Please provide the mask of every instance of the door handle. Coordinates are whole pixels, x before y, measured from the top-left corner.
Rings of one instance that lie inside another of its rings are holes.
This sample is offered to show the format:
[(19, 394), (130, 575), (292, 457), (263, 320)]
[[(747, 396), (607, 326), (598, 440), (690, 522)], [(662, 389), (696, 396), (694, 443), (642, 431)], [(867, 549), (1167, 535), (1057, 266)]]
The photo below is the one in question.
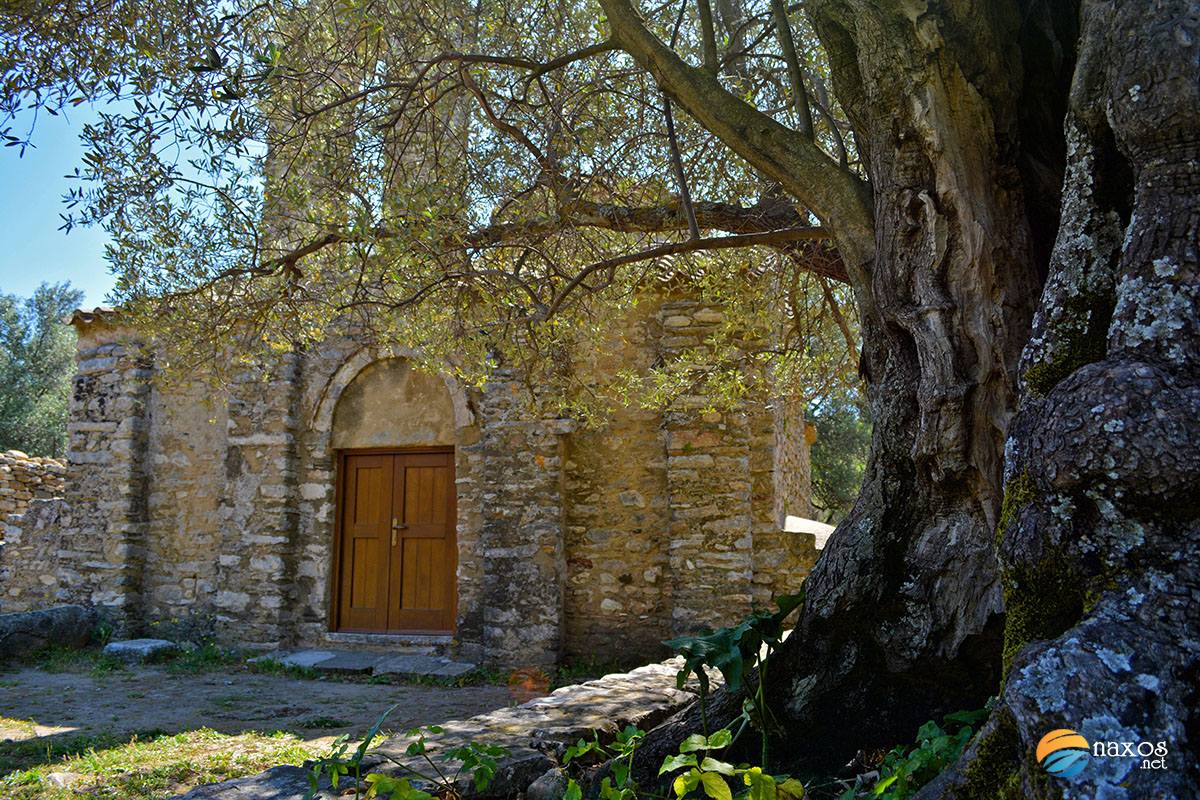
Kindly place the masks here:
[(397, 531), (400, 530), (406, 529), (408, 526), (400, 521), (397, 517), (392, 520), (391, 541), (391, 546), (393, 547), (397, 546)]

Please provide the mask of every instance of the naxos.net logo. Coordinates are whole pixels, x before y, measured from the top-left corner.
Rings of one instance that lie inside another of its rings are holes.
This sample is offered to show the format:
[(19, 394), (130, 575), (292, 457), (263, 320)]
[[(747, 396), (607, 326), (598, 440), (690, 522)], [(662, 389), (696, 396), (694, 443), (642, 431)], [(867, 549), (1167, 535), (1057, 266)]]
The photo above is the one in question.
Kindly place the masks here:
[(1045, 735), (1039, 742), (1036, 752), (1036, 757), (1039, 763), (1049, 774), (1064, 778), (1070, 778), (1079, 774), (1087, 764), (1090, 754), (1089, 744), (1083, 736), (1070, 729), (1056, 729)]
[(1165, 769), (1168, 750), (1166, 741), (1150, 742), (1099, 741), (1091, 743), (1082, 735), (1072, 729), (1057, 729), (1049, 732), (1039, 741), (1036, 751), (1037, 761), (1047, 773), (1060, 778), (1073, 778), (1083, 771), (1091, 759), (1124, 758), (1137, 759), (1141, 769)]

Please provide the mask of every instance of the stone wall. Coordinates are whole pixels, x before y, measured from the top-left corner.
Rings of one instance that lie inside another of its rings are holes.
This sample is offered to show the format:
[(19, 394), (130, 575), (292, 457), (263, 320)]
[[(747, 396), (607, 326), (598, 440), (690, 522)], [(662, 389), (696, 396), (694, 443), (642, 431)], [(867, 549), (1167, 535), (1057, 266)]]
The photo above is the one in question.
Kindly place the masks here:
[[(19, 451), (11, 450), (0, 454), (0, 521), (14, 514), (23, 514), (33, 499), (61, 496), (63, 492), (66, 467), (62, 460), (31, 456)], [(1, 529), (0, 531), (0, 541), (4, 541)]]
[[(782, 514), (807, 512), (809, 493), (808, 443), (803, 437), (802, 407), (797, 401), (749, 402), (738, 411), (707, 411), (708, 397), (683, 396), (664, 415), (636, 409), (617, 409), (602, 427), (578, 430), (569, 438), (566, 495), (566, 653), (573, 657), (644, 656), (662, 651), (662, 639), (736, 622), (755, 606), (768, 607), (775, 596), (796, 591), (818, 556), (810, 538), (782, 532)], [(659, 360), (704, 347), (725, 319), (720, 308), (682, 297), (639, 303), (596, 350), (597, 356), (586, 364), (589, 374), (608, 375), (617, 367), (644, 370)]]
[(573, 429), (569, 420), (531, 418), (522, 406), (523, 388), (510, 372), (499, 372), (484, 393), (482, 407), (483, 461), (481, 554), (485, 588), (483, 598), (483, 642), (487, 659), (504, 664), (546, 665), (557, 662), (563, 651), (565, 550), (564, 533), (564, 436)]
[[(394, 638), (331, 631), (330, 613), (338, 447), (454, 445), (457, 495), (457, 630), (423, 639), (466, 660), (513, 665), (546, 664), (562, 658), (630, 659), (660, 653), (662, 638), (732, 622), (780, 593), (794, 591), (816, 558), (811, 537), (781, 533), (778, 516), (806, 508), (807, 446), (788, 407), (763, 401), (730, 412), (706, 412), (707, 398), (683, 397), (666, 414), (619, 408), (602, 425), (585, 428), (529, 412), (519, 375), (500, 372), (481, 390), (465, 391), (449, 378), (415, 372), (408, 351), (365, 348), (350, 334), (333, 336), (308, 350), (271, 354), (220, 386), (154, 382), (154, 357), (109, 313), (76, 315), (80, 335), (64, 500), (36, 500), (8, 528), (8, 542), (0, 555), (0, 611), (14, 611), (67, 602), (114, 606), (117, 621), (131, 631), (206, 619), (225, 642), (256, 648), (341, 646), (393, 647)], [(629, 366), (643, 368), (703, 342), (722, 323), (720, 308), (670, 297), (637, 304), (607, 342), (576, 366), (597, 380)]]
[(147, 619), (159, 621), (183, 620), (210, 612), (217, 584), (217, 554), (220, 546), (221, 508), (225, 477), (225, 440), (227, 429), (227, 406), (210, 385), (188, 383), (179, 385), (154, 385), (150, 394), (148, 457), (147, 535), (143, 594)]
[[(598, 658), (617, 661), (620, 654), (647, 656), (661, 651), (661, 641), (671, 635), (672, 580), (669, 565), (669, 500), (667, 492), (665, 439), (658, 413), (635, 408), (618, 408), (601, 424), (576, 430), (567, 443), (566, 482), (566, 515), (565, 650), (574, 659)], [(639, 303), (594, 349), (583, 365), (599, 384), (621, 369), (647, 370), (660, 355), (661, 328), (657, 303)]]
[(5, 547), (0, 556), (0, 611), (24, 611), (62, 603), (77, 603), (109, 606), (118, 632), (137, 627), (145, 616), (141, 607), (146, 538), (148, 407), (152, 360), (130, 332), (112, 324), (110, 313), (99, 310), (91, 313), (76, 312), (76, 321), (80, 323), (68, 429), (69, 438), (64, 498), (33, 501), (24, 516), (9, 518)]

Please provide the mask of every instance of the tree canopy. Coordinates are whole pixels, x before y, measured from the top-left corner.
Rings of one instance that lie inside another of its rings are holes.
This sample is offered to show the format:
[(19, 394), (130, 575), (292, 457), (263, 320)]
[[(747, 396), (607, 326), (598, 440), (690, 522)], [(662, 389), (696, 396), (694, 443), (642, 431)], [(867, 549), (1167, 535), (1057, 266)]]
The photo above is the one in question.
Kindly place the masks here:
[[(860, 0), (730, 0), (428, 3), (399, 0), (315, 0), (311, 2), (19, 0), (0, 9), (4, 78), (0, 109), (62, 113), (76, 103), (117, 101), (86, 134), (90, 147), (70, 223), (103, 222), (114, 235), (119, 301), (197, 358), (238, 334), (284, 345), (320, 337), (333, 322), (461, 357), (464, 371), (536, 353), (525, 371), (550, 386), (577, 346), (650, 288), (695, 287), (732, 307), (725, 361), (766, 363), (774, 380), (808, 359), (806, 330), (836, 330), (862, 349), (839, 366), (862, 375), (874, 428), (862, 491), (810, 576), (794, 630), (772, 659), (786, 677), (766, 698), (801, 762), (828, 767), (908, 737), (924, 721), (1001, 695), (958, 767), (926, 789), (923, 797), (1057, 796), (1031, 754), (1044, 731), (1082, 723), (1085, 737), (1175, 741), (1193, 753), (1195, 648), (1197, 573), (1197, 399), (1200, 395), (1196, 188), (1200, 149), (1200, 25), (1191, 0), (948, 0), (934, 4)], [(1088, 771), (1071, 789), (1091, 796), (1196, 796), (1195, 771), (1112, 768)], [(634, 769), (648, 779), (683, 737), (742, 708), (741, 698), (718, 691), (709, 720), (687, 711), (647, 736)], [(717, 384), (740, 390), (739, 373), (726, 371)], [(839, 311), (852, 293), (859, 326)], [(7, 130), (8, 144), (20, 148), (26, 131)], [(1128, 693), (1131, 674), (1154, 691)], [(825, 310), (815, 327), (799, 307)], [(677, 381), (664, 369), (649, 391)], [(787, 319), (782, 331), (754, 322)]]
[(51, 285), (43, 283), (30, 297), (23, 299), (13, 295), (0, 295), (0, 450), (17, 449), (33, 455), (62, 457), (67, 445), (67, 419), (72, 375), (74, 370), (74, 330), (63, 321), (83, 300), (83, 292), (64, 284)]
[[(855, 380), (857, 327), (846, 267), (827, 230), (779, 177), (753, 164), (679, 107), (625, 49), (605, 4), (485, 2), (475, 4), (320, 1), (276, 3), (19, 3), (4, 13), (2, 107), (12, 118), (5, 134), (16, 147), (36, 133), (34, 113), (68, 113), (75, 105), (96, 104), (101, 116), (84, 131), (88, 150), (65, 226), (102, 223), (110, 232), (119, 303), (176, 346), (179, 363), (213, 362), (235, 332), (285, 347), (321, 338), (336, 320), (379, 339), (403, 341), (476, 381), (498, 352), (547, 387), (564, 375), (563, 354), (597, 340), (629, 303), (682, 285), (732, 310), (713, 370), (686, 378), (668, 364), (651, 376), (624, 376), (615, 393), (662, 400), (675, 387), (701, 380), (715, 397), (738, 389), (748, 360), (777, 383), (817, 396), (833, 381)], [(828, 67), (802, 16), (780, 4), (721, 1), (714, 6), (666, 4), (645, 10), (642, 22), (737, 103), (788, 136), (799, 136), (830, 180), (862, 188), (862, 170), (844, 114), (826, 87)], [(761, 343), (746, 347), (746, 329), (768, 333)]]

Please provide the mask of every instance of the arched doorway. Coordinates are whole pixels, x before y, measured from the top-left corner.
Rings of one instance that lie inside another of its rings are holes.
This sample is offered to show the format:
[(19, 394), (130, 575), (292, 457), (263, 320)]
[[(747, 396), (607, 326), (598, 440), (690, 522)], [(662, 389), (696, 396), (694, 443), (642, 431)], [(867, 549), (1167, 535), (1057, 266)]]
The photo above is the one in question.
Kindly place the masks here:
[(455, 408), (443, 379), (414, 370), (405, 358), (379, 360), (366, 366), (343, 391), (333, 412), (330, 443), (336, 454), (337, 480), (331, 623), (336, 631), (370, 633), (421, 633), (454, 631), (456, 608)]

